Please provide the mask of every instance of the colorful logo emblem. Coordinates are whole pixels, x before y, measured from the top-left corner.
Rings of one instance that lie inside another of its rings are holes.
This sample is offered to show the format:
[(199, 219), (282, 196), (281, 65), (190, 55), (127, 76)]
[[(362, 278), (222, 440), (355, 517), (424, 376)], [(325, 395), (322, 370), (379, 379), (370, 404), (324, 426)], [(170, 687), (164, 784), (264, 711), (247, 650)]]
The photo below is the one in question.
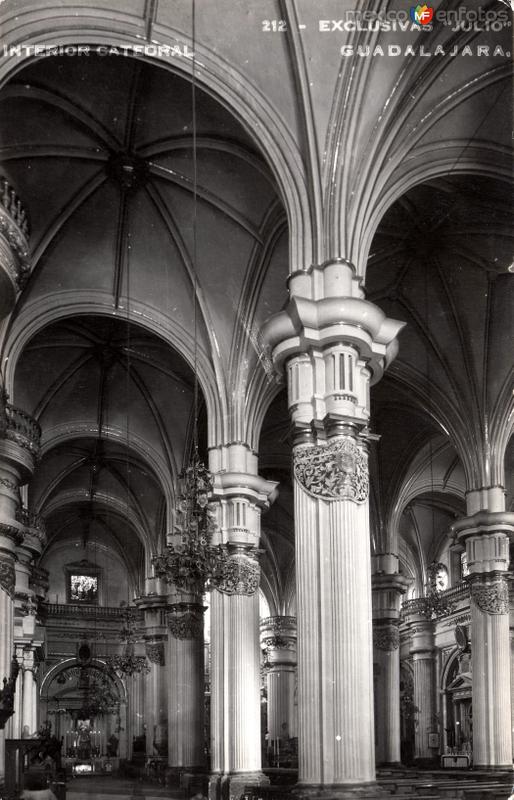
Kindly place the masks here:
[(410, 8), (410, 16), (412, 21), (417, 24), (424, 25), (428, 25), (432, 21), (434, 13), (434, 9), (426, 4), (421, 5), (419, 4)]

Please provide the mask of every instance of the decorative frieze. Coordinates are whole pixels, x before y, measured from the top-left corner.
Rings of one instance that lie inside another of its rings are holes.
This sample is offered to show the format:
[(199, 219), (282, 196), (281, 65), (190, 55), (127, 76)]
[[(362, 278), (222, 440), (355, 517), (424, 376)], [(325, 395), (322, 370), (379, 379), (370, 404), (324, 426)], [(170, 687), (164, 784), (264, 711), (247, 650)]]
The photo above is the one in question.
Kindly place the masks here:
[(14, 598), (15, 588), (15, 571), (13, 562), (11, 560), (4, 558), (0, 558), (0, 587), (12, 598)]
[[(164, 641), (148, 642), (148, 640), (145, 644), (145, 649), (146, 655), (149, 661), (160, 666), (165, 666), (164, 645)], [(182, 638), (181, 636), (176, 638)]]
[(180, 603), (170, 606), (170, 612), (168, 616), (168, 625), (170, 632), (174, 638), (181, 639), (194, 639), (203, 637), (204, 627), (204, 622), (203, 617), (204, 607), (193, 603)]
[(268, 651), (273, 650), (287, 650), (296, 651), (296, 643), (295, 639), (282, 636), (278, 635), (274, 635), (263, 639), (263, 644)]
[(351, 500), (357, 503), (364, 503), (368, 497), (369, 489), (369, 481), (367, 459), (365, 452), (360, 448), (352, 437), (346, 437), (320, 446), (300, 447), (295, 450), (294, 463), (295, 476), (306, 492), (312, 496), (331, 501), (345, 499)]
[(246, 552), (236, 552), (227, 557), (224, 565), (222, 578), (216, 586), (221, 593), (229, 595), (252, 595), (258, 590), (260, 582), (260, 567), (256, 559), (251, 555)]
[(502, 578), (489, 583), (473, 583), (471, 589), (471, 595), (474, 602), (479, 609), (485, 613), (493, 615), (501, 615), (508, 614), (509, 610), (509, 595), (507, 583)]
[(383, 627), (373, 627), (373, 646), (381, 650), (390, 652), (398, 649), (400, 644), (400, 636), (398, 626), (391, 626)]

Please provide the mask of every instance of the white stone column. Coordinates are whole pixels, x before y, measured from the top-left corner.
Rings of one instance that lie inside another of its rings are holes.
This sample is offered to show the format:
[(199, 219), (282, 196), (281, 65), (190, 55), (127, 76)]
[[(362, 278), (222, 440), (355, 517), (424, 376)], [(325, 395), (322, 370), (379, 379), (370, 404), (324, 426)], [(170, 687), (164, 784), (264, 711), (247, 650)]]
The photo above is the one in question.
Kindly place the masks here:
[(143, 682), (147, 677), (137, 672), (126, 677), (127, 703), (127, 750), (129, 759), (133, 757), (133, 752), (134, 738), (141, 736), (145, 733), (144, 728), (144, 711), (143, 702), (144, 698), (143, 687)]
[(210, 468), (215, 478), (214, 495), (218, 502), (219, 542), (227, 544), (229, 556), (224, 579), (212, 593), (211, 606), (211, 773), (209, 791), (211, 798), (230, 796), (239, 797), (247, 785), (267, 782), (261, 770), (259, 614), (258, 592), (260, 573), (256, 550), (259, 543), (261, 509), (267, 505), (277, 485), (256, 475), (257, 457), (246, 446), (236, 444), (210, 450)]
[(151, 672), (146, 676), (144, 683), (144, 720), (146, 728), (146, 755), (154, 757), (168, 758), (168, 702), (166, 657), (168, 632), (167, 627), (167, 595), (160, 581), (154, 577), (146, 579), (145, 594), (136, 601), (136, 605), (143, 612), (145, 625), (145, 652)]
[(167, 639), (153, 637), (147, 639), (145, 643), (146, 656), (150, 665), (150, 672), (145, 681), (145, 698), (144, 709), (146, 729), (146, 752), (148, 756), (168, 757), (168, 708), (165, 652), (167, 648)]
[(174, 603), (168, 607), (168, 648), (166, 657), (168, 678), (168, 759), (170, 767), (178, 774), (199, 772), (205, 768), (204, 738), (204, 650), (203, 641), (204, 619), (204, 607), (200, 599), (189, 596), (187, 600)]
[(437, 754), (437, 748), (430, 747), (430, 734), (438, 732), (436, 713), (434, 646), (434, 623), (422, 615), (414, 613), (410, 618), (412, 642), (410, 650), (413, 660), (414, 693), (413, 700), (417, 709), (415, 731), (415, 760), (422, 765), (433, 761)]
[(261, 621), (260, 625), (261, 635), (261, 644), (265, 651), (265, 661), (267, 669), (267, 698), (268, 730), (271, 741), (281, 740), (282, 747), (289, 738), (297, 737), (297, 722), (295, 712), (294, 698), (296, 677), (296, 618), (288, 616), (274, 616)]
[(376, 755), (378, 764), (399, 764), (401, 760), (400, 747), (400, 641), (399, 630), (400, 598), (405, 592), (410, 581), (398, 573), (398, 557), (387, 554), (373, 557), (372, 593), (373, 611), (373, 646), (374, 670)]
[(269, 320), (263, 332), (278, 370), (286, 366), (290, 411), (295, 427), (294, 470), (298, 643), (299, 763), (299, 792), (334, 793), (350, 797), (367, 790), (369, 798), (381, 796), (375, 782), (375, 762), (372, 666), (371, 593), (367, 443), (370, 383), (377, 382), (397, 351), (396, 337), (403, 324), (386, 318), (382, 311), (364, 299), (361, 283), (349, 262), (337, 261), (290, 276), (290, 301), (287, 309)]
[(29, 647), (24, 650), (23, 664), (22, 669), (23, 676), (22, 689), (22, 731), (26, 726), (31, 735), (35, 730), (34, 724), (35, 710), (33, 705), (34, 695), (34, 689), (35, 683), (34, 678), (35, 662), (33, 649)]
[(453, 529), (460, 541), (465, 541), (471, 588), (472, 695), (473, 711), (473, 762), (475, 767), (495, 769), (510, 768), (512, 763), (509, 608), (509, 594), (506, 576), (509, 566), (509, 537), (514, 531), (514, 512), (479, 510), (470, 516), (455, 523)]

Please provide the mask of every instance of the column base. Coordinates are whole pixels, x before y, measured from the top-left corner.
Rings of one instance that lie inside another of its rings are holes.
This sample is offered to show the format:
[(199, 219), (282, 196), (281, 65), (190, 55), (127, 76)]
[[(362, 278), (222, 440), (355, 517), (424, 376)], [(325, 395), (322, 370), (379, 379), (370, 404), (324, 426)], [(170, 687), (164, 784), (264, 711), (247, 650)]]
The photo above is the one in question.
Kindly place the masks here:
[(269, 778), (261, 772), (256, 772), (213, 774), (209, 776), (208, 796), (209, 800), (244, 800), (245, 796), (250, 796), (252, 799), (259, 796), (255, 792), (255, 788), (251, 794), (245, 791), (246, 787), (256, 787), (269, 784)]
[(302, 800), (380, 800), (380, 798), (389, 798), (391, 794), (374, 782), (358, 784), (308, 785), (296, 785), (292, 791), (293, 796)]

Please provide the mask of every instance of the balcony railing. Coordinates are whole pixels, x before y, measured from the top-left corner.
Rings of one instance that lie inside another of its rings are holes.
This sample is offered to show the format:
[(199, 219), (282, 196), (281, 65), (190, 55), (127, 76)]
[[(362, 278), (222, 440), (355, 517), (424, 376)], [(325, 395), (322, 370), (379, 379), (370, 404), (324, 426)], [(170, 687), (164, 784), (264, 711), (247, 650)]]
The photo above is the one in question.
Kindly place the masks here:
[[(430, 616), (429, 612), (430, 608), (430, 601), (435, 598), (438, 602), (433, 605), (433, 616), (445, 616), (455, 610), (459, 604), (468, 600), (470, 593), (469, 585), (465, 580), (455, 586), (427, 597), (422, 597), (404, 601), (401, 608), (402, 616), (413, 614), (418, 614), (422, 616)], [(438, 613), (438, 607), (442, 613)]]
[[(72, 604), (42, 603), (43, 612), (49, 617), (78, 617), (90, 619), (126, 619), (127, 607), (116, 607)], [(143, 613), (137, 609), (129, 607), (136, 622), (143, 621)]]
[(39, 452), (41, 436), (41, 429), (37, 421), (24, 411), (8, 403), (5, 403), (5, 428), (3, 432), (3, 437), (15, 442), (29, 451), (36, 456)]

